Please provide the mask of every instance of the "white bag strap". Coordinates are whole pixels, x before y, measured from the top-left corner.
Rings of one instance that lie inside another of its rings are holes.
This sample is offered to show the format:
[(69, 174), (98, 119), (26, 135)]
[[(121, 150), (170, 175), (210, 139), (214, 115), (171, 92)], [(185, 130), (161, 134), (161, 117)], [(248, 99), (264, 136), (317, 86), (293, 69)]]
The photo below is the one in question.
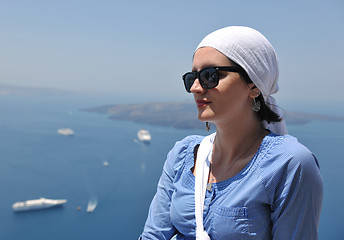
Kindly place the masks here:
[(214, 133), (205, 137), (202, 141), (198, 149), (197, 154), (197, 163), (195, 167), (196, 174), (195, 177), (195, 207), (196, 229), (196, 240), (211, 240), (207, 233), (204, 229), (203, 222), (203, 218), (204, 204), (206, 189), (207, 184), (209, 175), (209, 170), (212, 154), (213, 144), (216, 133)]

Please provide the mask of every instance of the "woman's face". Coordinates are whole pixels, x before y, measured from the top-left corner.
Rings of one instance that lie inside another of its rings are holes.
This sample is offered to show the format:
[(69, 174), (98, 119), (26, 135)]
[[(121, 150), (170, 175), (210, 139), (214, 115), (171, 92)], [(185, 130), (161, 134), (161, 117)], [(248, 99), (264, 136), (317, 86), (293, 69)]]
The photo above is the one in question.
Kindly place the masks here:
[[(248, 111), (252, 111), (252, 104), (253, 100), (250, 96), (253, 92), (240, 76), (239, 73), (233, 72), (219, 71), (219, 83), (215, 88), (209, 89), (203, 89), (197, 78), (191, 88), (191, 91), (194, 95), (198, 110), (198, 118), (202, 121), (206, 121), (211, 122), (217, 125), (223, 123), (228, 124), (234, 121), (239, 121), (248, 114)], [(194, 55), (192, 71), (199, 71), (207, 67), (224, 66), (233, 66), (230, 60), (223, 54), (211, 47), (204, 47), (197, 50)]]

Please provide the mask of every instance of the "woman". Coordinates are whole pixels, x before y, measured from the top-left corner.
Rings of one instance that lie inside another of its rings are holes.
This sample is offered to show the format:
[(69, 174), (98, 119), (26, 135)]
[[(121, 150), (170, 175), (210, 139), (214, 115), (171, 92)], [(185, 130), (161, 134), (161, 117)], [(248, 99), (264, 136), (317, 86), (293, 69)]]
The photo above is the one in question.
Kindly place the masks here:
[(189, 136), (177, 143), (169, 153), (158, 186), (157, 192), (151, 204), (142, 239), (225, 239), (276, 239), (280, 240), (303, 239), (316, 239), (322, 200), (322, 184), (317, 161), (313, 154), (293, 137), (286, 134), (285, 122), (280, 117), (278, 108), (271, 94), (278, 92), (278, 68), (276, 56), (273, 48), (265, 37), (256, 30), (246, 27), (228, 27), (213, 32), (203, 39), (195, 51), (191, 72), (185, 74), (183, 78), (186, 90), (193, 94), (198, 110), (198, 119), (216, 125), (216, 133), (204, 138), (200, 136)]

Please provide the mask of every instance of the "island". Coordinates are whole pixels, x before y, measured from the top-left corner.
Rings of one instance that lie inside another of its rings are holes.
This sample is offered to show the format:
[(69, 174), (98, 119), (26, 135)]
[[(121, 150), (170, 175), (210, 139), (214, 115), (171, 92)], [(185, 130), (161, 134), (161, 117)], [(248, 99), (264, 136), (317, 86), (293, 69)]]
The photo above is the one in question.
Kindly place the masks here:
[[(80, 110), (102, 114), (108, 114), (110, 119), (117, 120), (130, 121), (158, 126), (167, 126), (182, 129), (204, 129), (205, 124), (197, 119), (197, 108), (193, 102), (148, 102), (150, 103), (132, 104), (105, 105), (83, 109)], [(288, 111), (284, 114), (287, 124), (305, 124), (315, 120), (324, 121), (344, 121), (344, 117), (337, 117), (320, 114), (297, 112)]]

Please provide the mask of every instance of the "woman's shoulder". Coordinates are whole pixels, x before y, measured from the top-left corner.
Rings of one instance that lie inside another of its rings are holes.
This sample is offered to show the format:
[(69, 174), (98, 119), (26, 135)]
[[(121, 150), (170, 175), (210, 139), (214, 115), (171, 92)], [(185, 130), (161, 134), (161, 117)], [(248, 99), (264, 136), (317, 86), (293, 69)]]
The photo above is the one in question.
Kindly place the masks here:
[(264, 150), (262, 150), (262, 155), (260, 159), (259, 164), (261, 171), (263, 177), (267, 179), (277, 178), (285, 176), (298, 172), (302, 172), (310, 176), (315, 175), (319, 175), (319, 164), (317, 159), (315, 156), (308, 148), (298, 141), (296, 137), (289, 135), (283, 135), (269, 134), (265, 142)]
[(289, 135), (277, 135), (272, 133), (268, 136), (265, 144), (266, 152), (265, 160), (267, 161), (271, 160), (272, 161), (276, 161), (278, 160), (282, 162), (287, 162), (292, 163), (290, 162), (299, 163), (306, 163), (309, 161), (318, 165), (318, 163), (314, 155), (308, 148), (298, 141), (296, 137)]
[(193, 151), (194, 147), (201, 142), (204, 137), (205, 136), (197, 135), (191, 135), (187, 136), (181, 140), (177, 141), (171, 151), (175, 152), (173, 153), (178, 155), (181, 154), (186, 153), (190, 151)]
[(190, 147), (190, 145), (196, 144), (196, 145), (200, 143), (204, 137), (205, 136), (197, 135), (190, 135), (188, 136), (187, 136), (181, 140), (177, 141), (175, 145), (175, 146), (186, 147)]
[(259, 163), (259, 174), (266, 191), (268, 199), (272, 203), (279, 198), (283, 198), (296, 191), (301, 192), (306, 192), (321, 196), (322, 192), (322, 183), (318, 161), (312, 152), (306, 147), (298, 141), (296, 137), (288, 135), (278, 136), (280, 135), (270, 134), (267, 139), (265, 148), (264, 156), (261, 157)]
[(174, 169), (175, 170), (176, 170), (185, 162), (193, 158), (193, 154), (195, 146), (201, 142), (204, 137), (205, 136), (195, 135), (190, 135), (181, 140), (176, 142), (174, 146), (170, 151), (167, 156), (166, 164), (170, 166), (169, 167)]

